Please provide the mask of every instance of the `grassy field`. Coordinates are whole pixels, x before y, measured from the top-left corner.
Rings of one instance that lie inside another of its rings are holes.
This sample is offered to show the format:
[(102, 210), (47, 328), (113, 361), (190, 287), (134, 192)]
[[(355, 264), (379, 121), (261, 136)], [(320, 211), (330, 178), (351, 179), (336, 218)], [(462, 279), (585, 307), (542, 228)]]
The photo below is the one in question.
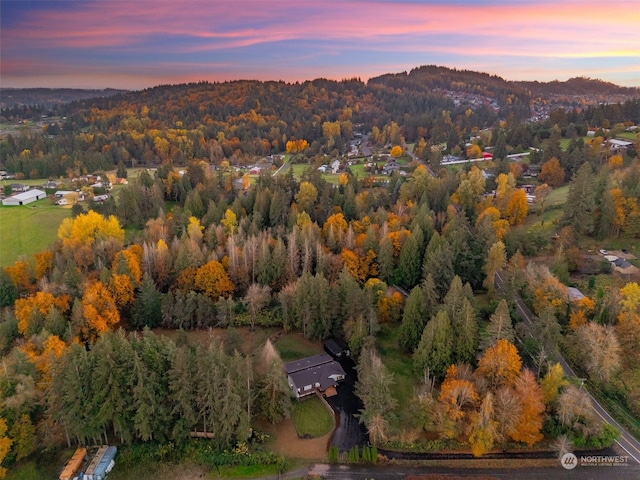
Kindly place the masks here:
[(408, 405), (413, 394), (415, 383), (415, 375), (413, 369), (413, 364), (410, 356), (402, 352), (398, 346), (397, 338), (399, 333), (399, 328), (392, 327), (383, 329), (378, 338), (378, 350), (381, 356), (383, 363), (389, 371), (393, 373), (394, 377), (393, 394), (398, 403), (399, 408), (396, 408), (396, 415), (397, 425), (390, 425), (391, 430), (400, 429), (401, 426), (411, 424), (410, 419), (414, 414), (410, 409), (399, 407)]
[(295, 401), (293, 405), (292, 418), (294, 424), (298, 435), (303, 438), (315, 438), (320, 437), (330, 432), (334, 426), (334, 418), (323, 404), (319, 398), (314, 396), (303, 401)]
[(561, 187), (552, 190), (547, 198), (546, 203), (547, 206), (560, 205), (564, 204), (567, 200), (569, 189), (569, 185), (565, 185)]
[(58, 228), (63, 219), (70, 215), (70, 209), (53, 205), (49, 199), (44, 199), (25, 206), (0, 206), (0, 266), (7, 266), (16, 261), (21, 254), (30, 256), (44, 249), (55, 241)]
[(310, 341), (306, 339), (299, 333), (288, 333), (290, 334), (285, 334), (277, 340), (274, 346), (279, 353), (284, 362), (295, 360), (323, 352), (323, 348), (321, 344)]

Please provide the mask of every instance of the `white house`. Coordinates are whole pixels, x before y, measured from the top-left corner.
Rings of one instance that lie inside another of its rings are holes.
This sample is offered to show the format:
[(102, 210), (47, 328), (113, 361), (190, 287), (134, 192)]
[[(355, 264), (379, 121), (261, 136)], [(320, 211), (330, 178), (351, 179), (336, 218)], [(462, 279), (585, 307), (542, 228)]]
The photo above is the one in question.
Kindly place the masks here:
[(42, 199), (46, 198), (46, 194), (43, 190), (33, 189), (22, 193), (17, 194), (2, 200), (2, 204), (6, 206), (17, 206), (26, 205)]

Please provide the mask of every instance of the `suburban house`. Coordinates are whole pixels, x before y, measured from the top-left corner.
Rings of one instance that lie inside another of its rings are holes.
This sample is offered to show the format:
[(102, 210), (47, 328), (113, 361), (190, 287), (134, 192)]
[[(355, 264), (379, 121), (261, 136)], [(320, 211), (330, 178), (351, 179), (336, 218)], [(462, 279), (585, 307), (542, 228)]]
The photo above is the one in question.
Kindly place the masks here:
[(2, 204), (6, 206), (19, 206), (26, 205), (39, 200), (46, 198), (46, 194), (43, 190), (33, 189), (9, 197), (2, 200)]
[(616, 260), (611, 263), (613, 270), (624, 275), (633, 275), (639, 273), (639, 269), (625, 259), (621, 258), (617, 258)]
[(12, 193), (19, 193), (28, 191), (31, 188), (27, 185), (15, 183), (10, 185)]
[(382, 168), (382, 173), (386, 175), (390, 175), (394, 172), (399, 170), (401, 166), (399, 163), (394, 160), (389, 160)]
[(297, 399), (300, 399), (318, 393), (328, 396), (332, 396), (336, 394), (336, 389), (338, 382), (343, 381), (346, 375), (341, 365), (336, 361), (327, 353), (323, 353), (286, 363), (285, 368), (288, 378), (288, 383)]

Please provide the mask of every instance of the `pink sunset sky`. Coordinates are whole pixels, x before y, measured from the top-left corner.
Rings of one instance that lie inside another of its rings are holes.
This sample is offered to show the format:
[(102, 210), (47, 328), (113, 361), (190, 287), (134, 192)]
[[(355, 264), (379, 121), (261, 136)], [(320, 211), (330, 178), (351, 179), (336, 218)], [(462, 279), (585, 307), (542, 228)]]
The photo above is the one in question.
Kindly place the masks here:
[(356, 76), (364, 80), (385, 73), (395, 73), (428, 64), (475, 70), (499, 75), (508, 80), (563, 80), (578, 76), (598, 78), (627, 86), (640, 86), (640, 10), (637, 0), (611, 3), (599, 1), (441, 1), (259, 0), (126, 0), (1, 0), (1, 87), (55, 87), (140, 89), (162, 84), (243, 79), (302, 81), (321, 77), (339, 80)]

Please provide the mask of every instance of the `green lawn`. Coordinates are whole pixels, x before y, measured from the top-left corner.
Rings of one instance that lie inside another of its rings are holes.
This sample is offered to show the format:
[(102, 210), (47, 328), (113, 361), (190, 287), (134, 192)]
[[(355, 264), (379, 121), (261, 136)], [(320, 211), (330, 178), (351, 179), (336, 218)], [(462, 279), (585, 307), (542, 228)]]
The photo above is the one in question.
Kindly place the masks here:
[(320, 437), (330, 432), (334, 426), (334, 417), (329, 412), (320, 399), (314, 396), (299, 402), (295, 401), (293, 406), (292, 419), (299, 437), (306, 438), (310, 437), (315, 438)]
[(378, 350), (381, 356), (382, 361), (385, 366), (394, 375), (393, 395), (397, 402), (396, 415), (397, 425), (390, 425), (392, 430), (398, 429), (402, 429), (402, 426), (411, 424), (410, 419), (414, 414), (411, 410), (406, 408), (413, 394), (416, 381), (411, 357), (400, 350), (397, 339), (399, 331), (398, 326), (385, 326), (380, 334), (378, 338)]
[(279, 353), (283, 361), (287, 362), (324, 352), (321, 344), (313, 343), (307, 340), (299, 333), (290, 333), (284, 335), (277, 340), (274, 346)]
[(50, 199), (44, 199), (25, 206), (0, 206), (0, 266), (7, 266), (16, 261), (20, 255), (30, 256), (44, 249), (55, 241), (58, 228), (64, 218), (70, 216), (71, 209), (53, 205)]
[(547, 206), (557, 205), (561, 205), (566, 202), (569, 190), (569, 184), (561, 187), (553, 189), (548, 196), (546, 202)]

